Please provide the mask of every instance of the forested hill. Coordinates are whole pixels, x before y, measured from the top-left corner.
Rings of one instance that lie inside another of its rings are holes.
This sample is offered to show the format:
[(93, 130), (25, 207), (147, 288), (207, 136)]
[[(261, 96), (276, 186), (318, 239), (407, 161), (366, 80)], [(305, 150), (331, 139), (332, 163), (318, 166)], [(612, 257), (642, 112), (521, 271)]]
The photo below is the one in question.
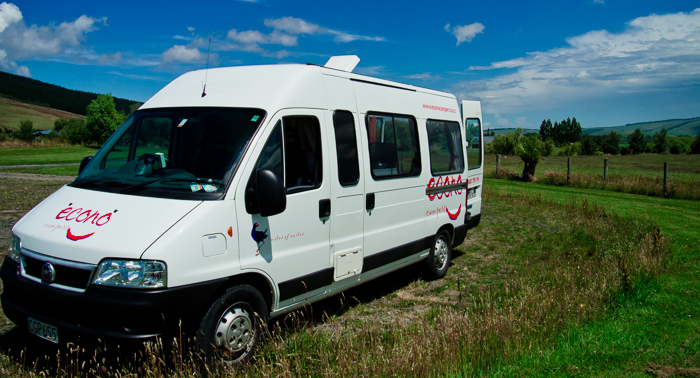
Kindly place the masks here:
[[(5, 97), (23, 102), (66, 111), (77, 114), (85, 115), (87, 105), (96, 98), (98, 94), (68, 89), (59, 86), (20, 76), (4, 72), (0, 72), (0, 97)], [(130, 106), (138, 102), (114, 97), (114, 99), (117, 110), (126, 114), (130, 114)]]

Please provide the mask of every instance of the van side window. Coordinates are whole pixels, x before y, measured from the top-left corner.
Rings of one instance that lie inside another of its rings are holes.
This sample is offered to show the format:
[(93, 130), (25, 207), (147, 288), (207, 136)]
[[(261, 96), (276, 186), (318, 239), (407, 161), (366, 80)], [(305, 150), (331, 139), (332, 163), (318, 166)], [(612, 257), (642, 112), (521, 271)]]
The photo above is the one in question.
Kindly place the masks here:
[(281, 121), (278, 121), (263, 149), (256, 165), (256, 170), (262, 169), (266, 169), (271, 171), (280, 177), (283, 177), (282, 154), (282, 144)]
[(317, 118), (308, 116), (283, 117), (284, 145), (285, 169), (285, 184), (288, 194), (320, 187), (322, 180), (322, 163), (320, 125)]
[(467, 119), (466, 123), (465, 132), (466, 139), (468, 142), (467, 154), (469, 167), (470, 170), (480, 168), (482, 164), (481, 155), (482, 142), (481, 137), (482, 133), (479, 119)]
[(246, 211), (250, 214), (254, 214), (259, 213), (258, 205), (254, 198), (257, 188), (255, 177), (258, 170), (270, 170), (282, 179), (283, 175), (282, 146), (282, 128), (281, 121), (278, 121), (265, 144), (256, 164), (255, 168), (251, 174), (247, 186), (245, 194), (245, 199)]
[(456, 173), (464, 171), (464, 165), (461, 134), (459, 123), (455, 122), (444, 121), (428, 120), (427, 127), (431, 165), (431, 171), (433, 175)]
[(341, 185), (345, 186), (354, 185), (359, 182), (359, 169), (356, 134), (355, 135), (354, 117), (350, 111), (336, 110), (333, 116), (337, 156), (338, 178)]
[(373, 177), (379, 179), (395, 177), (418, 176), (421, 172), (421, 163), (417, 130), (415, 117), (385, 114), (375, 114), (369, 113), (366, 118), (366, 125), (368, 134), (370, 159)]

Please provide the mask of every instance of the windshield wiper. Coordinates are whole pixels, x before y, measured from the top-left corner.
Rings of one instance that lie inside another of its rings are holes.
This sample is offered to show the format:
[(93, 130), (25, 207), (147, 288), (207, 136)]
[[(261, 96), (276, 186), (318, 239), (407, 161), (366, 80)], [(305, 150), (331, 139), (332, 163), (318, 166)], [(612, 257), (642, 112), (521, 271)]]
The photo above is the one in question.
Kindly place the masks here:
[(127, 185), (125, 183), (113, 180), (106, 180), (103, 178), (97, 178), (99, 179), (90, 180), (82, 182), (75, 183), (71, 183), (72, 188), (73, 187), (84, 187), (89, 185), (92, 184), (100, 182), (102, 184), (117, 184), (121, 186)]
[(130, 193), (140, 189), (151, 184), (159, 182), (166, 182), (170, 181), (179, 182), (187, 182), (212, 185), (215, 184), (220, 185), (222, 182), (219, 180), (208, 179), (194, 178), (168, 178), (166, 177), (144, 182), (130, 186), (121, 190), (120, 192), (121, 194)]

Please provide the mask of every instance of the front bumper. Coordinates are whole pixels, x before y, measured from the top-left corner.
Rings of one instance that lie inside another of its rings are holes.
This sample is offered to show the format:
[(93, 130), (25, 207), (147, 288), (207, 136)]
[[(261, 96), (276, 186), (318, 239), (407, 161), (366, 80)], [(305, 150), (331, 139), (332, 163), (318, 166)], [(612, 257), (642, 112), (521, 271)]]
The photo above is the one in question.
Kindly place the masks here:
[(27, 329), (27, 316), (58, 327), (60, 341), (68, 341), (83, 335), (101, 338), (144, 339), (167, 334), (176, 334), (180, 331), (189, 332), (196, 327), (206, 311), (226, 282), (225, 278), (187, 286), (154, 290), (126, 289), (91, 285), (82, 293), (53, 288), (24, 278), (19, 273), (19, 265), (6, 257), (0, 272), (0, 277), (3, 281), (4, 289), (0, 297), (3, 309), (7, 317), (20, 327)]

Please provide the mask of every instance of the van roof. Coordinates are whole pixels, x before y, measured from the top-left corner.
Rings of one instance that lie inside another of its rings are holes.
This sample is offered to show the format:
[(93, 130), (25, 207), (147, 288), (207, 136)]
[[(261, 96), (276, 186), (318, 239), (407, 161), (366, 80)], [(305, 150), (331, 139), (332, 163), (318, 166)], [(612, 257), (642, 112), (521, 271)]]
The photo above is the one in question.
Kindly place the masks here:
[(274, 65), (240, 66), (193, 71), (183, 74), (164, 87), (143, 105), (141, 109), (168, 107), (228, 107), (274, 109), (301, 107), (308, 108), (326, 108), (325, 92), (323, 82), (323, 74), (342, 77), (356, 81), (453, 98), (452, 94), (352, 73), (336, 69), (313, 65), (291, 64)]

